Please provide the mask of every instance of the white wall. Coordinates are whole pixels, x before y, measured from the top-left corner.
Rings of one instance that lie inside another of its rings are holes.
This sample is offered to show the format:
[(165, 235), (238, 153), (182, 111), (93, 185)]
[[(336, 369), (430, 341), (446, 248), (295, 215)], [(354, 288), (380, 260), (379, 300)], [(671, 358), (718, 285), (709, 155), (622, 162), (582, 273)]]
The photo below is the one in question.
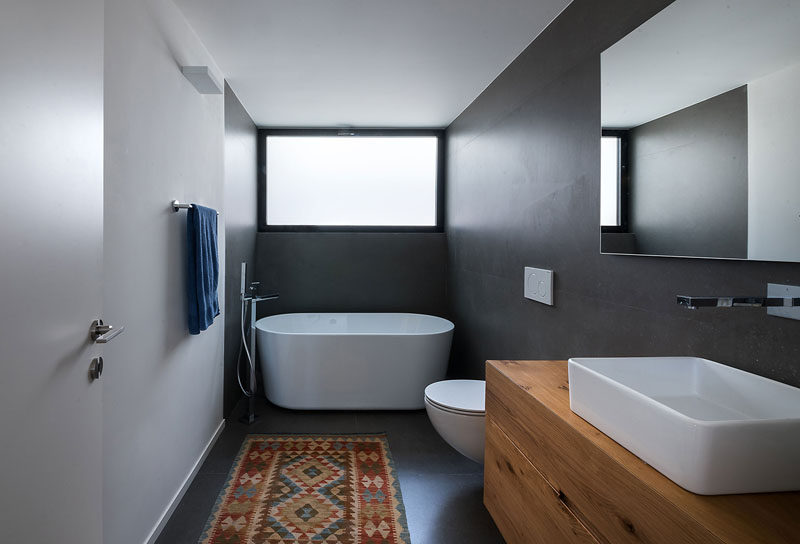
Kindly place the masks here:
[(748, 255), (749, 259), (776, 261), (800, 261), (800, 153), (797, 146), (800, 138), (800, 64), (754, 81), (748, 85), (748, 154), (749, 198), (748, 221)]
[[(207, 53), (170, 0), (106, 0), (105, 37), (105, 316), (107, 322), (126, 326), (126, 332), (108, 345), (105, 353), (103, 431), (104, 542), (116, 544), (142, 544), (156, 526), (222, 420), (223, 314), (200, 336), (187, 335), (184, 282), (186, 212), (172, 213), (168, 204), (173, 199), (207, 205), (220, 211), (220, 265), (224, 269), (223, 148), (223, 95), (200, 95), (180, 73), (180, 64), (211, 64)], [(224, 313), (223, 289), (219, 291)], [(219, 286), (224, 286), (224, 271)]]

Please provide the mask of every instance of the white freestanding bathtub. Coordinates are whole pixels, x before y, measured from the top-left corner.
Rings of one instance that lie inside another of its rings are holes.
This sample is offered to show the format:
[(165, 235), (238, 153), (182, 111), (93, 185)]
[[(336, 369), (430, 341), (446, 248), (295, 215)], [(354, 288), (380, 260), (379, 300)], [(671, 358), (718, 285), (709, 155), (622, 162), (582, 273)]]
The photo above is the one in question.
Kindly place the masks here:
[(318, 314), (284, 314), (262, 318), (256, 322), (259, 359), (267, 398), (279, 406), (294, 409), (420, 409), (424, 407), (425, 386), (445, 378), (454, 325), (446, 319), (427, 315), (398, 313), (322, 313)]

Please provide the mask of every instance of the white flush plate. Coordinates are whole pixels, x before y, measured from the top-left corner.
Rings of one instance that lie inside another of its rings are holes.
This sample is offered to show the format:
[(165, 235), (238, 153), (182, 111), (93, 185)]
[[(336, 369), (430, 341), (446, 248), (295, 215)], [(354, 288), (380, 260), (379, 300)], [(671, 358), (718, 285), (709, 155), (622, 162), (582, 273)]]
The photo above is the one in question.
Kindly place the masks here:
[[(795, 286), (779, 284), (768, 283), (768, 288), (767, 297), (785, 297), (800, 298), (800, 286)], [(767, 311), (769, 315), (791, 319), (800, 320), (800, 307), (768, 307)]]
[(524, 296), (529, 299), (549, 305), (553, 306), (553, 272), (550, 270), (528, 267), (524, 267)]

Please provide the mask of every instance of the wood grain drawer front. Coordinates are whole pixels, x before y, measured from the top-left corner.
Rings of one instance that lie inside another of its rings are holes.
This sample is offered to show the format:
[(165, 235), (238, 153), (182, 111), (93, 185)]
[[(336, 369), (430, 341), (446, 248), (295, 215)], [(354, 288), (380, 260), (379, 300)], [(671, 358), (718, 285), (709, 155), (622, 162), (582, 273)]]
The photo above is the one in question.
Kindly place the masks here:
[(686, 512), (677, 508), (633, 476), (606, 454), (598, 449), (585, 437), (576, 431), (521, 387), (490, 366), (487, 370), (487, 416), (500, 425), (511, 441), (517, 445), (552, 488), (556, 489), (569, 509), (599, 542), (614, 544), (637, 543), (668, 544), (712, 544), (722, 542)]
[(536, 469), (493, 421), (487, 419), (484, 502), (508, 543), (513, 544), (597, 543), (564, 503), (560, 500), (558, 492), (552, 488)]

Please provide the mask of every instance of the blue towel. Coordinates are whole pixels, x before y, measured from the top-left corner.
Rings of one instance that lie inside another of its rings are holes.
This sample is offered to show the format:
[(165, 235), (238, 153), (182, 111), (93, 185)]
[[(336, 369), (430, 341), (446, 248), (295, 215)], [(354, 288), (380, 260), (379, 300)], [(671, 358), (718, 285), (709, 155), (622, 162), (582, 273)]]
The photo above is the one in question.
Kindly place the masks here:
[(219, 313), (219, 306), (217, 293), (219, 273), (217, 242), (217, 212), (213, 209), (194, 204), (188, 209), (187, 220), (188, 261), (187, 266), (188, 323), (189, 333), (195, 335), (208, 328)]

